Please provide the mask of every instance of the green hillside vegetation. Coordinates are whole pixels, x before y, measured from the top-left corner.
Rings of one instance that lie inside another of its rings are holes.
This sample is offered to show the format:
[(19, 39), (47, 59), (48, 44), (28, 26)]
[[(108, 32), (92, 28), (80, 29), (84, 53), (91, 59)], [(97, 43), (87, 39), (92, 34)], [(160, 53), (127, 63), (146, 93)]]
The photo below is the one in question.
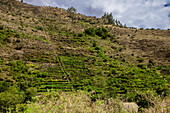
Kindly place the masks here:
[[(146, 112), (150, 110), (160, 112), (162, 107), (164, 113), (168, 113), (169, 108), (166, 106), (169, 101), (170, 73), (170, 30), (140, 29), (129, 28), (112, 18), (112, 14), (105, 13), (102, 18), (90, 17), (76, 13), (76, 9), (72, 7), (67, 10), (53, 7), (39, 7), (26, 4), (13, 0), (1, 0), (0, 3), (0, 84), (0, 112), (61, 112), (64, 108), (66, 112), (92, 112), (93, 108), (97, 107), (101, 109), (95, 109), (95, 112), (124, 112), (121, 102), (135, 102), (139, 107), (139, 112)], [(77, 104), (68, 97), (71, 95), (73, 99), (81, 98)], [(75, 106), (82, 105), (81, 107), (82, 111)], [(83, 103), (87, 103), (88, 108), (84, 107)], [(64, 102), (67, 102), (67, 98), (69, 101), (65, 107)], [(68, 108), (69, 104), (73, 105), (72, 108)], [(43, 105), (47, 105), (45, 109), (43, 109)], [(56, 100), (62, 104), (55, 103)]]

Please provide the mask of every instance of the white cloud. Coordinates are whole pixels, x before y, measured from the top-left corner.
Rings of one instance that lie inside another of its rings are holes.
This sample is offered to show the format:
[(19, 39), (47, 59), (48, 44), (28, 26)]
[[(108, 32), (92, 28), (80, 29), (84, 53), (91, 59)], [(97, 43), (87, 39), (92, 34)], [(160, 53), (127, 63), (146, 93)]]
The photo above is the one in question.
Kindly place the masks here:
[(115, 18), (128, 25), (129, 26), (139, 27), (150, 28), (160, 28), (165, 29), (170, 28), (170, 17), (167, 16), (170, 14), (170, 7), (164, 7), (164, 5), (170, 2), (169, 0), (25, 0), (26, 3), (35, 4), (33, 5), (51, 6), (65, 8), (65, 9), (69, 7), (74, 6), (78, 11), (79, 12), (83, 14), (97, 16), (97, 17), (101, 17), (102, 16), (104, 12), (112, 12), (114, 17)]

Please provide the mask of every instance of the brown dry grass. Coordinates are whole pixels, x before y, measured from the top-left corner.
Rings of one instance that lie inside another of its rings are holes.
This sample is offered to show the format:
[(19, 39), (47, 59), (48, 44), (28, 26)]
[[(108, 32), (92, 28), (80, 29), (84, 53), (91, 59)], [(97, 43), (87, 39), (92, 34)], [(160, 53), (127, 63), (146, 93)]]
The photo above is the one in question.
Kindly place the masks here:
[[(118, 100), (114, 100), (110, 99), (106, 101), (102, 100), (97, 100), (96, 102), (92, 102), (90, 98), (90, 93), (88, 93), (80, 91), (81, 92), (72, 93), (74, 92), (68, 93), (54, 93), (56, 92), (49, 93), (45, 96), (41, 96), (37, 98), (38, 100), (38, 101), (34, 103), (28, 104), (29, 107), (26, 113), (34, 112), (49, 113), (112, 113), (117, 113), (122, 111), (120, 107), (122, 106), (120, 105)], [(48, 98), (49, 97), (51, 98)]]
[[(133, 102), (132, 103), (128, 102), (124, 102), (119, 99), (111, 99), (100, 100), (100, 99), (95, 102), (92, 102), (90, 98), (90, 93), (89, 93), (81, 91), (77, 92), (54, 92), (50, 92), (46, 94), (35, 98), (36, 102), (28, 104), (28, 108), (26, 112), (27, 113), (31, 113), (35, 112), (40, 113), (134, 113), (138, 112), (138, 109), (139, 108), (137, 104)], [(155, 106), (147, 109), (143, 109), (142, 111), (139, 111), (141, 113), (169, 113), (170, 107), (169, 109), (170, 98), (162, 99), (159, 97), (155, 97), (152, 95), (149, 96), (145, 98), (151, 99)]]
[[(42, 7), (34, 6), (26, 4), (23, 4), (14, 0), (3, 0), (1, 4), (0, 11), (0, 24), (4, 25), (4, 26), (17, 31), (34, 36), (34, 35), (43, 37), (50, 36), (50, 41), (54, 42), (54, 39), (57, 46), (59, 45), (72, 53), (74, 50), (67, 49), (68, 46), (72, 48), (75, 46), (72, 44), (64, 44), (63, 42), (59, 43), (60, 38), (70, 41), (72, 37), (62, 36), (57, 35), (56, 31), (80, 33), (85, 29), (89, 27), (99, 27), (103, 26), (109, 29), (111, 34), (115, 36), (116, 39), (125, 47), (127, 51), (119, 52), (119, 54), (125, 56), (125, 59), (132, 63), (136, 64), (138, 62), (135, 62), (136, 58), (133, 61), (131, 60), (133, 59), (130, 54), (134, 53), (136, 57), (144, 57), (145, 61), (144, 63), (146, 64), (150, 58), (154, 60), (156, 64), (161, 65), (170, 65), (169, 49), (170, 41), (170, 34), (169, 30), (141, 30), (124, 28), (120, 28), (112, 25), (108, 25), (104, 24), (101, 18), (90, 17), (75, 13), (75, 19), (69, 18), (69, 13), (65, 10), (60, 8), (50, 7)], [(107, 49), (106, 55), (115, 55), (115, 51), (111, 49), (111, 45), (112, 46), (120, 47), (118, 46), (120, 45), (112, 43), (107, 40), (107, 41), (92, 38), (99, 43), (99, 46), (103, 46), (106, 51)], [(43, 22), (44, 28), (48, 28), (49, 26), (54, 30), (50, 31), (47, 31), (47, 34), (40, 30), (37, 30), (36, 27), (39, 26), (43, 27), (42, 24)], [(9, 7), (11, 3), (12, 5), (11, 10)], [(76, 52), (74, 53), (81, 52), (81, 49)], [(45, 18), (42, 22), (41, 18)], [(92, 21), (95, 24), (91, 24)]]

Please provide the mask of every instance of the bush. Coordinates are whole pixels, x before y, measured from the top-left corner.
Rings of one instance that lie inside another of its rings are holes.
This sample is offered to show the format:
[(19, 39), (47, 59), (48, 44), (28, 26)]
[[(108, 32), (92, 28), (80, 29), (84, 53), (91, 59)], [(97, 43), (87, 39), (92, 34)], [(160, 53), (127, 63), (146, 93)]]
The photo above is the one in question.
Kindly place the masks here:
[(18, 112), (19, 113), (24, 113), (25, 110), (26, 112), (27, 108), (27, 104), (17, 104), (16, 109), (16, 113)]
[(108, 29), (104, 28), (105, 27), (94, 29), (92, 26), (91, 28), (85, 29), (84, 34), (91, 36), (93, 36), (93, 37), (97, 35), (98, 36), (102, 38), (102, 39), (106, 39), (107, 37), (111, 37), (111, 36), (108, 31)]
[(10, 87), (7, 91), (0, 93), (0, 111), (6, 112), (10, 108), (15, 110), (17, 104), (22, 104), (20, 103), (24, 102), (24, 96), (21, 94), (19, 94), (18, 88), (14, 86), (12, 87)]
[(10, 88), (11, 84), (10, 82), (0, 81), (0, 93), (6, 91), (8, 88), (9, 86)]
[(96, 35), (97, 35), (101, 37), (104, 35), (102, 34), (107, 34), (108, 33), (107, 29), (102, 27), (103, 28), (97, 28), (96, 31)]
[(26, 96), (26, 100), (32, 100), (32, 96), (33, 97), (36, 95), (37, 91), (38, 90), (34, 87), (31, 87), (25, 90), (27, 91), (25, 92)]
[(112, 63), (110, 63), (109, 67), (114, 68), (118, 68), (118, 66)]
[(108, 14), (110, 13), (105, 13), (102, 17), (102, 18), (106, 24), (110, 24), (118, 26), (122, 28), (124, 27), (128, 27), (127, 26), (122, 24), (119, 20), (115, 20), (113, 17), (112, 13)]
[(37, 26), (36, 29), (39, 30), (43, 31), (43, 27), (39, 26)]
[(137, 91), (135, 92), (127, 93), (126, 95), (128, 99), (129, 102), (135, 102), (139, 105), (137, 106), (140, 106), (139, 110), (142, 108), (148, 108), (152, 106), (153, 108), (155, 105), (155, 100), (159, 99), (158, 98), (157, 94), (156, 93), (156, 92), (152, 91), (148, 91), (140, 92), (142, 91)]
[(148, 66), (153, 66), (155, 64), (152, 59), (149, 59)]
[(108, 30), (107, 29), (102, 27), (103, 28), (97, 28), (95, 32), (96, 32), (96, 36), (97, 35), (100, 37), (102, 37), (102, 39), (106, 39), (109, 35), (108, 34)]
[(73, 7), (71, 7), (66, 10), (68, 11), (70, 15), (68, 16), (71, 17), (73, 19), (75, 19), (75, 17), (74, 13), (76, 13), (77, 9)]
[(111, 71), (112, 74), (117, 74), (118, 72), (116, 68), (112, 68)]
[(68, 8), (67, 11), (71, 13), (76, 13), (77, 9), (72, 6), (73, 7)]
[(80, 33), (79, 32), (78, 37), (83, 37), (83, 35), (84, 34)]
[(96, 45), (95, 50), (100, 50), (101, 48), (97, 46)]
[(85, 29), (84, 33), (91, 36), (95, 36), (96, 32), (95, 34), (95, 30), (92, 26), (92, 28)]
[(4, 34), (0, 33), (0, 43), (4, 44), (8, 42), (10, 42), (9, 38)]
[(138, 64), (137, 67), (144, 69), (145, 68), (144, 64)]
[(0, 30), (3, 30), (4, 28), (1, 24), (0, 26)]
[(110, 13), (105, 13), (104, 16), (101, 17), (103, 18), (105, 23), (110, 24), (115, 24), (114, 20), (115, 21), (113, 18), (112, 13), (108, 14)]
[(140, 63), (144, 61), (144, 58), (139, 58), (136, 60)]
[(93, 42), (93, 47), (96, 47), (97, 45), (96, 41)]

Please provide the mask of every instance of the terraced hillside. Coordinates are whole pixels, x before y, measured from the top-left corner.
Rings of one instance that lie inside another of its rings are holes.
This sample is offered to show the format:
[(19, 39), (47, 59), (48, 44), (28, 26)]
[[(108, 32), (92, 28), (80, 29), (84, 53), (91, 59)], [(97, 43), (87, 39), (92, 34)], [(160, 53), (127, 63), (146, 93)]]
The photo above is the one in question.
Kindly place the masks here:
[[(67, 92), (81, 90), (92, 92), (91, 101), (95, 101), (98, 99), (104, 99), (118, 96), (124, 100), (131, 102), (136, 102), (142, 109), (142, 107), (146, 108), (153, 105), (152, 102), (142, 98), (142, 94), (137, 92), (142, 92), (153, 91), (155, 96), (160, 95), (164, 97), (169, 97), (170, 67), (170, 30), (140, 29), (125, 28), (110, 24), (106, 24), (102, 18), (90, 17), (83, 15), (69, 12), (63, 9), (52, 7), (42, 7), (34, 6), (18, 2), (14, 0), (1, 0), (0, 3), (0, 106), (1, 104), (0, 111), (6, 111), (10, 107), (15, 109), (15, 105), (31, 101), (34, 95), (54, 90), (58, 91), (62, 90)], [(16, 101), (11, 101), (17, 97)]]

